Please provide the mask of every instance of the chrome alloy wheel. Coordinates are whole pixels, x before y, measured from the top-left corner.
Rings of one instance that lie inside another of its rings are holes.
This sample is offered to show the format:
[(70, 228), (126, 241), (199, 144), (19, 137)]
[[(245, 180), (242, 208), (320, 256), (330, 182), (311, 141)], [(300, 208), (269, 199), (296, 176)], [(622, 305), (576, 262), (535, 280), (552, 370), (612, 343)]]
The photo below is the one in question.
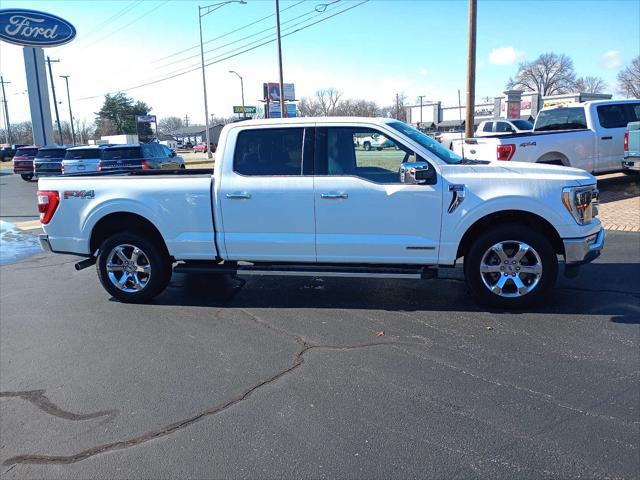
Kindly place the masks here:
[(128, 244), (121, 244), (112, 249), (107, 258), (106, 268), (109, 279), (115, 287), (123, 291), (129, 293), (134, 293), (143, 289), (149, 282), (151, 275), (150, 263), (146, 254), (136, 246)]
[(512, 298), (527, 295), (535, 289), (542, 277), (543, 267), (540, 257), (533, 247), (523, 242), (514, 240), (507, 240), (495, 244), (486, 250), (480, 263), (480, 272), (483, 283), (491, 292), (499, 296)]

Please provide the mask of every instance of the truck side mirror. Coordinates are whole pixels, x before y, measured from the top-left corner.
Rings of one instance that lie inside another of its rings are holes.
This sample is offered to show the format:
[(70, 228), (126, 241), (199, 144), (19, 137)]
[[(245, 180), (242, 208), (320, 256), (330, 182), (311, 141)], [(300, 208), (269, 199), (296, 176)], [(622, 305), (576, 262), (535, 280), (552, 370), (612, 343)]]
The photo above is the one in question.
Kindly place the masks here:
[(435, 184), (436, 177), (434, 168), (427, 162), (423, 161), (417, 161), (415, 162), (409, 162), (401, 164), (400, 169), (400, 182), (404, 184)]

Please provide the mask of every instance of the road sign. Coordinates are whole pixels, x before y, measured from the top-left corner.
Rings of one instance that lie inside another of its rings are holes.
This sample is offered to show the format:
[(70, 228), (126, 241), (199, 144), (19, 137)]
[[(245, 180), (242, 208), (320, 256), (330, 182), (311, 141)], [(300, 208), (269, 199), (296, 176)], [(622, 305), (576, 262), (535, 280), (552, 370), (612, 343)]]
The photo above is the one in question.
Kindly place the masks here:
[(71, 41), (76, 35), (76, 29), (71, 23), (55, 15), (29, 9), (12, 8), (0, 10), (0, 39), (17, 45), (33, 47), (50, 47), (62, 45)]
[(156, 116), (154, 115), (140, 115), (136, 116), (137, 123), (156, 123)]
[(241, 113), (250, 114), (256, 114), (257, 112), (257, 107), (255, 106), (244, 106), (244, 113), (243, 111), (243, 107), (241, 106), (233, 106), (233, 113), (238, 114), (243, 114)]

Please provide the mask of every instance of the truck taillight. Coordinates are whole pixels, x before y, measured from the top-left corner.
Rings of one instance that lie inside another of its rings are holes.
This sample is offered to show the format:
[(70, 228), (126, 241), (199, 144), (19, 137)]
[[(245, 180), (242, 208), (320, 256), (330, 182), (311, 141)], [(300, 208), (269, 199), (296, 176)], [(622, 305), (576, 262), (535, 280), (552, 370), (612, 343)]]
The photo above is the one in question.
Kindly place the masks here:
[(148, 162), (143, 160), (142, 163), (142, 169), (145, 170), (149, 169), (151, 168)]
[(41, 223), (45, 225), (49, 223), (56, 210), (59, 203), (59, 195), (57, 191), (41, 191), (37, 191), (38, 206), (38, 210), (40, 215), (40, 219)]
[(497, 146), (497, 160), (504, 161), (510, 161), (515, 153), (516, 149), (516, 144), (504, 144)]
[(628, 152), (629, 148), (629, 132), (627, 129), (624, 134), (624, 151)]
[(64, 170), (65, 170), (63, 161), (61, 164), (61, 174), (64, 174)]
[(98, 161), (97, 167), (97, 171), (100, 172), (101, 172), (102, 168), (101, 161)]

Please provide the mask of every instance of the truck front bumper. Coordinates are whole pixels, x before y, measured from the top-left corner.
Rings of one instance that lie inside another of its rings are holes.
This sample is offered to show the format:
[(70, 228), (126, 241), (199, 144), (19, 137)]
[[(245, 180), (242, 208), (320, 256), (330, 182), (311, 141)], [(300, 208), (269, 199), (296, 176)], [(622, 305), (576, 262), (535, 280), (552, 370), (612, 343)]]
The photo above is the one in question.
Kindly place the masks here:
[(577, 238), (563, 239), (565, 254), (565, 265), (579, 265), (593, 261), (599, 256), (604, 246), (605, 238), (605, 231), (602, 227), (599, 232), (582, 238)]

